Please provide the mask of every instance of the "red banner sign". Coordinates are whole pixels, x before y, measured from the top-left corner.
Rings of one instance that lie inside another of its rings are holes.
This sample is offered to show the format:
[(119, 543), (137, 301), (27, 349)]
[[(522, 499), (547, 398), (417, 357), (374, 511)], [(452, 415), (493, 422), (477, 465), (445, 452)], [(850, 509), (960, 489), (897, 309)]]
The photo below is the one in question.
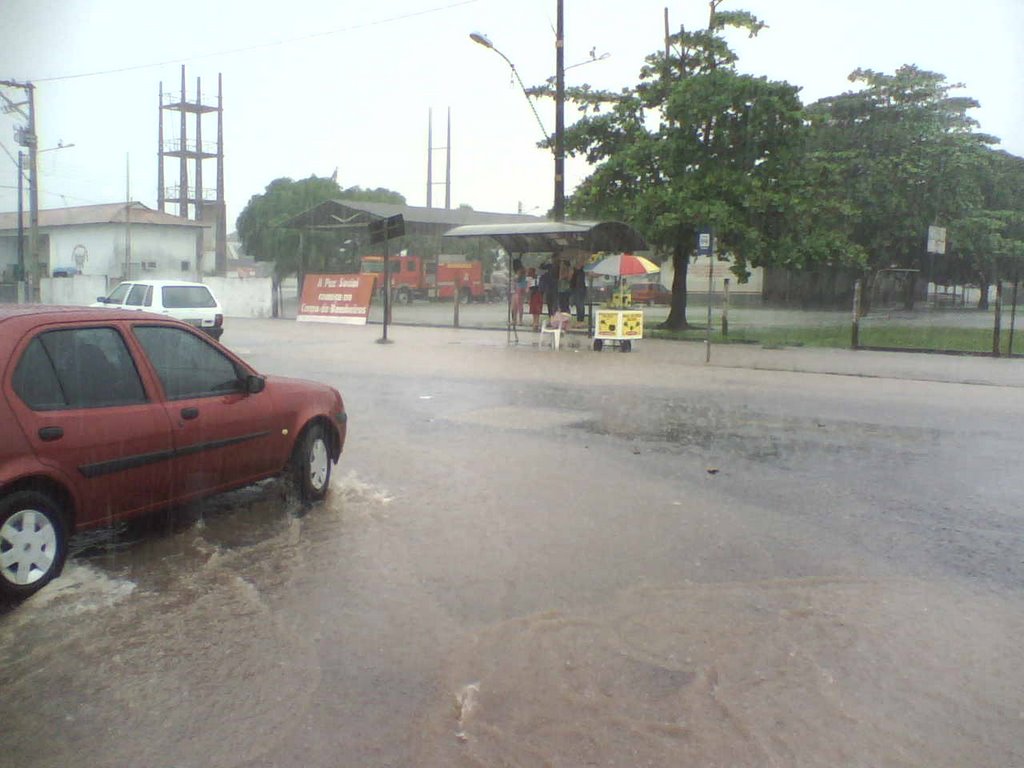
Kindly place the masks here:
[(316, 274), (307, 274), (304, 279), (297, 315), (297, 321), (340, 323), (344, 324), (363, 325), (367, 323), (375, 276), (371, 274), (344, 274), (338, 275)]

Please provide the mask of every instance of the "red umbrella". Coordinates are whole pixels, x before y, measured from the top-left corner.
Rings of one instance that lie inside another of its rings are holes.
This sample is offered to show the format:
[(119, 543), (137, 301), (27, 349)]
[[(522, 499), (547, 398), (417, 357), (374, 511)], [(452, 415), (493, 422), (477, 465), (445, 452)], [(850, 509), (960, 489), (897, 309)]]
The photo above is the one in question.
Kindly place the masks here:
[(648, 259), (641, 256), (626, 253), (608, 256), (595, 263), (584, 267), (584, 271), (596, 274), (620, 277), (650, 274), (660, 272), (660, 267)]

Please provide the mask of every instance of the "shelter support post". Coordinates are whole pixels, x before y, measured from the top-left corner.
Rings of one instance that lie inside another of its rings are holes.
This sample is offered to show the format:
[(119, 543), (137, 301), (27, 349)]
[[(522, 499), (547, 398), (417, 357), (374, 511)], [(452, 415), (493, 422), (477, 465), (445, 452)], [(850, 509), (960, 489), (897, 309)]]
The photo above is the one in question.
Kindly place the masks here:
[(453, 286), (453, 328), (460, 328), (460, 317), (459, 317), (461, 298), (461, 273), (457, 270), (454, 275)]
[(730, 278), (724, 278), (723, 299), (723, 305), (721, 322), (722, 334), (723, 338), (728, 337), (728, 320), (729, 298)]
[(851, 348), (856, 350), (859, 346), (859, 326), (862, 280), (855, 280), (852, 316), (851, 343)]
[(996, 285), (996, 293), (994, 313), (994, 321), (992, 345), (992, 354), (995, 358), (1000, 356), (1001, 319), (1002, 305), (1002, 278), (997, 276)]
[(1007, 356), (1012, 358), (1013, 352), (1013, 345), (1016, 309), (1018, 298), (1019, 277), (1015, 268), (1014, 285), (1012, 295), (1012, 301)]

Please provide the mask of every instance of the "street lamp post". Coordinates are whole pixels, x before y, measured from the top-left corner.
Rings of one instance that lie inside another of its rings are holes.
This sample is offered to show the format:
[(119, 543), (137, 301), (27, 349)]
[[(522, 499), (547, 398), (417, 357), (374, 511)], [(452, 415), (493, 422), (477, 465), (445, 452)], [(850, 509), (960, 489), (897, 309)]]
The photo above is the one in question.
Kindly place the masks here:
[(515, 79), (519, 85), (527, 100), (533, 114), (546, 140), (550, 142), (551, 138), (547, 132), (541, 119), (537, 112), (533, 101), (514, 64), (505, 54), (495, 47), (493, 43), (484, 35), (474, 31), (470, 36), (473, 41), (493, 51), (500, 56), (509, 66)]
[(557, 0), (556, 43), (556, 87), (555, 102), (556, 116), (554, 157), (554, 199), (553, 214), (556, 221), (564, 221), (565, 216), (564, 203), (564, 105), (565, 98), (564, 85), (564, 41), (563, 0)]
[(554, 179), (553, 216), (556, 221), (564, 221), (565, 216), (564, 205), (564, 103), (565, 99), (564, 84), (564, 41), (563, 0), (558, 0), (557, 5), (556, 40), (555, 111), (555, 134), (553, 139), (547, 132), (536, 110), (534, 103), (513, 62), (503, 53), (484, 35), (476, 32), (470, 33), (470, 38), (475, 42), (493, 51), (502, 57), (509, 66), (515, 78), (527, 99), (533, 113), (548, 143), (552, 145), (554, 156)]

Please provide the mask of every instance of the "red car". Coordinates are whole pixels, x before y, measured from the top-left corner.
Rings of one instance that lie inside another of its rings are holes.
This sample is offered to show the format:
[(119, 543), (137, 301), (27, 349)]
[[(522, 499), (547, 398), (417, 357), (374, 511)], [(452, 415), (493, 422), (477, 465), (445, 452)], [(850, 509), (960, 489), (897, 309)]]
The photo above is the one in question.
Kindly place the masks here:
[(672, 295), (670, 290), (669, 290), (656, 281), (639, 281), (630, 284), (630, 290), (633, 304), (644, 304), (650, 306), (657, 304), (670, 304)]
[(176, 505), (289, 472), (305, 502), (317, 501), (327, 494), (331, 471), (345, 445), (347, 417), (340, 392), (325, 384), (261, 375), (206, 334), (188, 324), (159, 315), (103, 309), (23, 305), (0, 308), (0, 592), (21, 598), (38, 590), (62, 571), (68, 535), (160, 508)]

